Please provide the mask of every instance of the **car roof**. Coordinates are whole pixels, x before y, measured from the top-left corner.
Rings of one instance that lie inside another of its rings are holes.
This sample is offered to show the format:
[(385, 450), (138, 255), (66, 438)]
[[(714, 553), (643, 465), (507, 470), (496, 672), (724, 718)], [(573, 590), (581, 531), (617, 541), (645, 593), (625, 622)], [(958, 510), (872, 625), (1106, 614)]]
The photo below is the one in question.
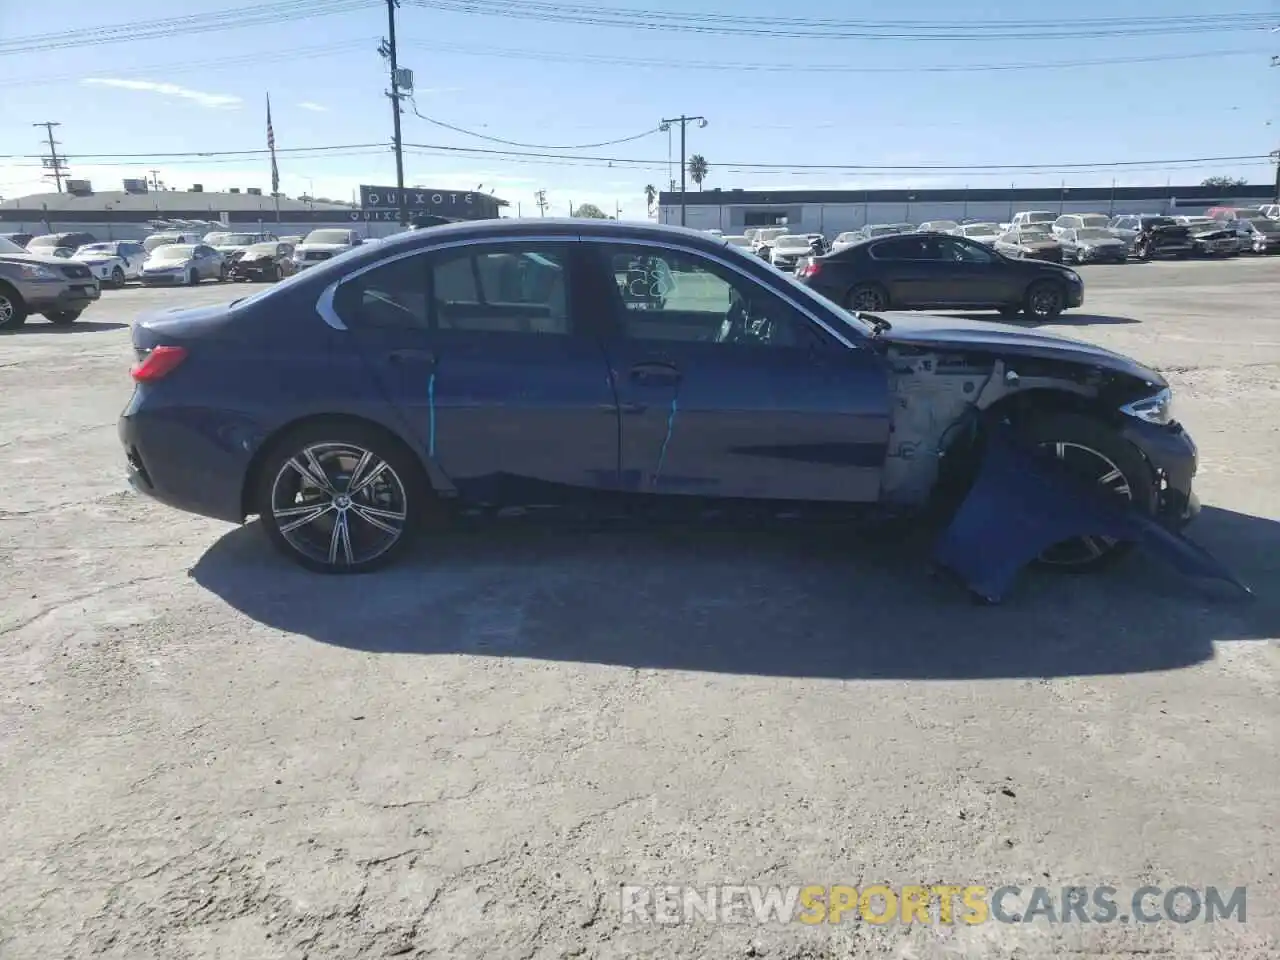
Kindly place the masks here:
[(616, 221), (579, 218), (540, 218), (508, 218), (465, 221), (423, 228), (389, 237), (378, 245), (383, 250), (431, 245), (443, 242), (526, 236), (556, 238), (628, 238), (658, 242), (677, 242), (711, 251), (720, 250), (729, 245), (724, 238), (691, 228), (634, 221)]

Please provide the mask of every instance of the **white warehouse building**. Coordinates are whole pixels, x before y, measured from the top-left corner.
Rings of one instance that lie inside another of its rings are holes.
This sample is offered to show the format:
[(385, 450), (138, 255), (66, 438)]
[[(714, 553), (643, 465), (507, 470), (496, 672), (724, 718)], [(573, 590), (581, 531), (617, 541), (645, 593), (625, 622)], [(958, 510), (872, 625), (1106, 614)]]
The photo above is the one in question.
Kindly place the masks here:
[[(1198, 214), (1216, 205), (1249, 206), (1272, 202), (1274, 186), (1263, 184), (1229, 188), (1198, 186), (1121, 187), (880, 190), (708, 190), (684, 193), (684, 216), (687, 227), (703, 230), (717, 229), (727, 235), (740, 235), (749, 227), (784, 226), (796, 233), (820, 233), (830, 239), (841, 232), (858, 229), (868, 224), (976, 220), (1007, 223), (1019, 210), (1047, 210), (1055, 213), (1154, 214)], [(662, 192), (658, 199), (658, 216), (661, 223), (680, 225), (683, 217), (680, 192)]]

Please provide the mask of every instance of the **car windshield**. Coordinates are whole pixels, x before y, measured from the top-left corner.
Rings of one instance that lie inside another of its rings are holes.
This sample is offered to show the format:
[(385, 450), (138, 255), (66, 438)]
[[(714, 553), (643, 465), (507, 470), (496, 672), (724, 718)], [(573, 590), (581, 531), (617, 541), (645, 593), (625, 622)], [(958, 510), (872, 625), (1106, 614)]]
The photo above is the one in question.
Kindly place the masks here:
[(179, 260), (188, 259), (192, 257), (194, 253), (194, 245), (186, 244), (170, 244), (156, 249), (152, 254), (153, 258), (159, 260)]
[(1262, 218), (1250, 220), (1254, 228), (1266, 234), (1274, 234), (1280, 232), (1280, 221)]
[(930, 223), (929, 227), (931, 231), (939, 231), (954, 230), (960, 225), (953, 221), (947, 221), (935, 221)]
[(1113, 239), (1112, 235), (1104, 229), (1092, 228), (1084, 228), (1077, 231), (1077, 239), (1084, 241), (1103, 241)]
[(247, 253), (267, 255), (275, 255), (278, 246), (276, 242), (260, 242), (252, 245), (247, 249)]
[(351, 242), (351, 236), (347, 230), (316, 230), (309, 233), (303, 243), (312, 244), (346, 244)]
[(47, 236), (36, 237), (27, 244), (28, 249), (45, 248), (56, 248), (61, 246), (60, 239), (54, 235), (45, 235)]
[(25, 253), (29, 251), (5, 238), (0, 237), (0, 253)]
[(85, 254), (115, 254), (117, 250), (117, 245), (113, 243), (94, 243), (79, 247), (76, 251), (76, 255)]
[(259, 235), (239, 233), (215, 233), (206, 236), (204, 242), (211, 245), (236, 246), (243, 246), (255, 243), (260, 240)]
[(737, 247), (749, 247), (751, 243), (750, 239), (743, 235), (738, 235), (736, 236), (727, 236), (723, 238), (727, 244)]
[(1032, 236), (1048, 236), (1051, 232), (1049, 224), (1044, 222), (1032, 222), (1021, 225), (1020, 232), (1025, 235)]
[(1149, 227), (1154, 227), (1177, 226), (1176, 221), (1169, 217), (1149, 217), (1142, 220), (1143, 225)]
[(868, 237), (876, 237), (896, 234), (902, 232), (898, 226), (894, 225), (877, 225), (866, 228)]
[(775, 241), (774, 245), (776, 250), (786, 250), (790, 249), (801, 250), (806, 250), (810, 247), (811, 241), (809, 238), (801, 236), (792, 236), (788, 235), (778, 237)]
[(963, 232), (965, 236), (987, 236), (999, 234), (999, 228), (994, 224), (976, 224), (963, 227)]
[(1041, 223), (1050, 224), (1058, 219), (1055, 215), (1049, 212), (1027, 212), (1023, 218), (1023, 222), (1028, 225)]

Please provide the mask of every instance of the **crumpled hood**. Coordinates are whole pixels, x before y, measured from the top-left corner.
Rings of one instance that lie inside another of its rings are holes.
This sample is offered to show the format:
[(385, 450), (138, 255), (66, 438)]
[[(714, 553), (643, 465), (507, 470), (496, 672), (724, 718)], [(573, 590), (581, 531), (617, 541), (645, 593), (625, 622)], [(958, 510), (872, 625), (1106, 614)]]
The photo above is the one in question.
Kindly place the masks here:
[(892, 323), (892, 329), (880, 334), (877, 341), (916, 346), (934, 346), (1054, 360), (1101, 368), (1131, 376), (1157, 386), (1165, 386), (1168, 382), (1157, 372), (1128, 357), (1097, 345), (1030, 328), (958, 317), (911, 313), (886, 312), (877, 314)]
[(69, 262), (66, 258), (30, 253), (20, 254), (0, 253), (0, 261), (28, 263), (50, 266), (60, 266)]

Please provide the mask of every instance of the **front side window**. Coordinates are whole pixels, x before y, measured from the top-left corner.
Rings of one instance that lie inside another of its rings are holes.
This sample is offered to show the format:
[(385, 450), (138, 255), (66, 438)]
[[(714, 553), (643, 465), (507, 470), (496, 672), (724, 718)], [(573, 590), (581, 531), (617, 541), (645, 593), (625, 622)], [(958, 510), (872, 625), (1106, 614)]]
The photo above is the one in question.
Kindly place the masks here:
[(930, 258), (953, 263), (976, 263), (983, 264), (992, 262), (993, 256), (981, 245), (950, 237), (933, 237), (930, 244), (934, 252)]
[(802, 315), (765, 286), (699, 256), (678, 251), (607, 246), (604, 253), (622, 304), (621, 332), (629, 339), (654, 341), (703, 342), (782, 348), (806, 345), (807, 321)]
[(870, 250), (872, 256), (878, 260), (908, 260), (912, 261), (932, 259), (931, 253), (927, 248), (927, 240), (921, 236), (899, 235), (876, 244)]

